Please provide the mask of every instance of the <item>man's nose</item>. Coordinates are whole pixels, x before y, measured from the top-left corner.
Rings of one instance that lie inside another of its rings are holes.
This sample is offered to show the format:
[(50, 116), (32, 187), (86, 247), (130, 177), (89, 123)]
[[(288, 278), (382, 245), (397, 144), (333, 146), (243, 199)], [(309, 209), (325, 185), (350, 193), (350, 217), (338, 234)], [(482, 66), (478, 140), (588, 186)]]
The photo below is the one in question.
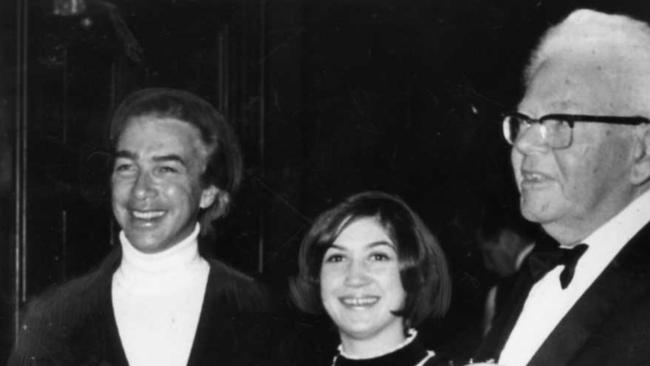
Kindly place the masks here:
[(550, 149), (547, 142), (543, 127), (538, 124), (532, 124), (520, 132), (514, 141), (513, 148), (524, 154), (529, 154), (537, 152), (544, 152)]
[(345, 285), (353, 287), (360, 287), (366, 285), (369, 281), (368, 271), (367, 264), (363, 261), (352, 261), (348, 264), (345, 280)]
[(133, 194), (136, 198), (140, 200), (150, 198), (156, 196), (156, 190), (154, 182), (152, 176), (147, 172), (140, 172), (137, 177), (137, 178), (133, 187)]

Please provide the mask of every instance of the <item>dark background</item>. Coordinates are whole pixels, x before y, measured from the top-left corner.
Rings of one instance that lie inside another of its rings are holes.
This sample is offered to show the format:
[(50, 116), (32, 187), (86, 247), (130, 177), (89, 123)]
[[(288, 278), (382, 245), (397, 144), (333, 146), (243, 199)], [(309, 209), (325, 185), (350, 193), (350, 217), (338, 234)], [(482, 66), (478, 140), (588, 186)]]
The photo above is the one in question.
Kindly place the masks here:
[(482, 309), (484, 291), (491, 281), (476, 251), (474, 229), (484, 216), (517, 211), (516, 193), (509, 166), (508, 147), (501, 138), (500, 112), (514, 108), (520, 93), (520, 75), (526, 58), (542, 30), (582, 3), (608, 10), (623, 9), (643, 18), (649, 13), (643, 2), (508, 0), (443, 0), (429, 1), (375, 0), (304, 1), (225, 0), (13, 0), (0, 3), (0, 330), (0, 363), (6, 356), (24, 303), (48, 287), (78, 275), (95, 266), (117, 241), (108, 199), (108, 123), (110, 112), (129, 91), (148, 86), (167, 86), (188, 89), (206, 98), (225, 114), (238, 132), (245, 154), (246, 177), (232, 214), (218, 225), (217, 235), (201, 242), (202, 250), (264, 280), (280, 294), (286, 289), (287, 278), (294, 274), (298, 243), (314, 216), (350, 194), (363, 190), (378, 189), (397, 194), (409, 202), (439, 236), (450, 261), (455, 291), (452, 310), (446, 321), (432, 328), (431, 343), (452, 353), (471, 348)]

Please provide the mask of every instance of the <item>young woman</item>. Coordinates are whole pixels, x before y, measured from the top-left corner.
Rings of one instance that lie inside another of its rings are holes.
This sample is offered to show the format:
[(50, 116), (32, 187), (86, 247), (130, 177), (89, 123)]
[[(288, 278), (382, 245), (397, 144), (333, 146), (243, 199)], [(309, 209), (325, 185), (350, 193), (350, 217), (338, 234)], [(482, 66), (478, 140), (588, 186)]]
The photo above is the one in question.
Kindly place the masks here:
[(292, 285), (293, 297), (297, 306), (304, 311), (314, 313), (325, 311), (337, 327), (341, 342), (332, 362), (334, 366), (347, 365), (396, 365), (413, 366), (432, 365), (436, 362), (434, 352), (425, 349), (418, 340), (415, 328), (426, 318), (443, 316), (449, 306), (451, 286), (444, 255), (435, 238), (415, 213), (400, 198), (381, 192), (364, 192), (350, 197), (317, 218), (301, 245), (299, 257), (299, 274)]

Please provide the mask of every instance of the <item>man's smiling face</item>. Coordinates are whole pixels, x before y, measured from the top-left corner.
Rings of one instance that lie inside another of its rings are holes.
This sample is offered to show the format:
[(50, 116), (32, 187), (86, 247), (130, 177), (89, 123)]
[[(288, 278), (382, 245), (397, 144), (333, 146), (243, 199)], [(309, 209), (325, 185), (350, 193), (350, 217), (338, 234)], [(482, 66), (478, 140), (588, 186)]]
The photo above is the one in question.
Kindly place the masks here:
[(193, 230), (197, 222), (200, 209), (210, 206), (214, 200), (217, 190), (215, 186), (203, 187), (200, 178), (205, 168), (208, 152), (201, 139), (199, 130), (188, 123), (172, 118), (161, 118), (149, 115), (131, 118), (121, 134), (116, 145), (116, 157), (111, 179), (113, 212), (124, 233), (134, 247), (145, 253), (153, 253), (162, 251), (173, 246), (187, 237)]
[[(583, 238), (623, 208), (631, 199), (632, 185), (629, 178), (632, 167), (631, 132), (634, 127), (600, 123), (576, 123), (573, 129), (572, 144), (564, 149), (552, 149), (544, 141), (538, 126), (534, 125), (520, 133), (513, 146), (511, 155), (515, 176), (521, 196), (521, 209), (523, 216), (532, 221), (540, 223), (552, 237), (564, 244), (568, 244)], [(626, 101), (632, 99), (632, 95), (614, 81), (620, 75), (610, 70), (606, 63), (599, 60), (588, 62), (580, 58), (568, 57), (551, 59), (540, 66), (533, 76), (525, 96), (518, 107), (520, 111), (535, 118), (554, 113), (626, 116), (635, 114), (626, 107)]]

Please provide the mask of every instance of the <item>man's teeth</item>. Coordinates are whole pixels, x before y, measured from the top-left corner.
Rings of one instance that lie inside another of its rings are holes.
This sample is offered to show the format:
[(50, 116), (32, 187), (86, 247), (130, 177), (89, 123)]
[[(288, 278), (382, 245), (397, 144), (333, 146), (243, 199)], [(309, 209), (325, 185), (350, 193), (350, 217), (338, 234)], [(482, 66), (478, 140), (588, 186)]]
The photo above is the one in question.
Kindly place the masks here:
[(164, 215), (164, 211), (145, 211), (147, 212), (139, 211), (131, 211), (133, 212), (133, 216), (138, 219), (145, 219), (147, 220), (156, 218), (160, 217)]
[(377, 302), (379, 298), (375, 296), (370, 296), (368, 297), (348, 297), (342, 298), (342, 302), (346, 305), (353, 306), (364, 306), (371, 305)]

